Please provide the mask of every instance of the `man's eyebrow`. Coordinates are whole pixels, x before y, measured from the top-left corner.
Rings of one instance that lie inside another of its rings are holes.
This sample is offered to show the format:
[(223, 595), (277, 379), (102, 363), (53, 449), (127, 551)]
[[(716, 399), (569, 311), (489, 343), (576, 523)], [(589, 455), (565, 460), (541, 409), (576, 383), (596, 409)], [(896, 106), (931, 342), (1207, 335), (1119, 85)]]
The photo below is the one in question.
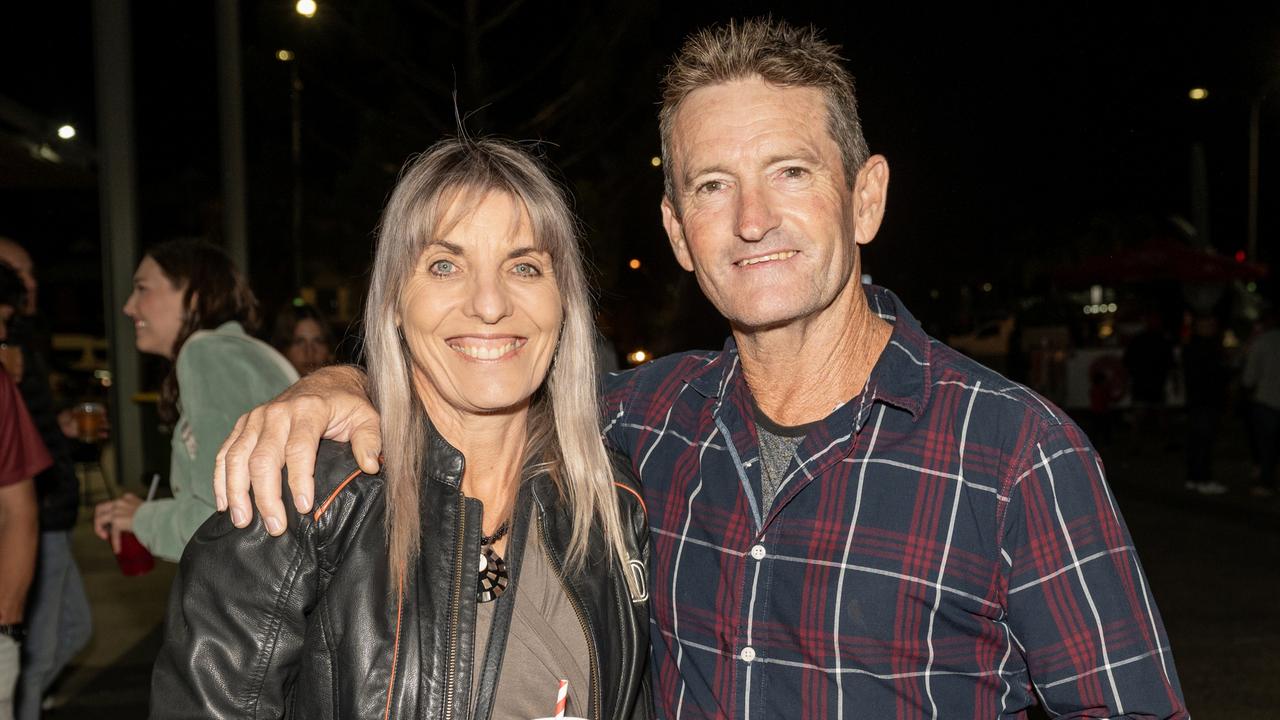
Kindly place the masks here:
[(780, 163), (784, 163), (790, 161), (801, 161), (811, 163), (821, 163), (820, 159), (817, 154), (807, 149), (799, 149), (797, 150), (774, 154), (769, 156), (766, 161), (766, 166), (771, 166)]
[(729, 171), (721, 165), (712, 165), (687, 172), (683, 178), (685, 185), (692, 183), (695, 178), (699, 176), (714, 173), (724, 173), (729, 174)]

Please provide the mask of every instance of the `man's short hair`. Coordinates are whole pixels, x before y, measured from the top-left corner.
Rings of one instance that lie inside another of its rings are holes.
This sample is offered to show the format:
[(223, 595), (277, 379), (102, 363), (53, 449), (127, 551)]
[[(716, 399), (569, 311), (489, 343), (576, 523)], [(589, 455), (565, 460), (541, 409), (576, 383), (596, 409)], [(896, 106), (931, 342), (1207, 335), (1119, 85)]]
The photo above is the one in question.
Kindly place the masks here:
[(659, 114), (665, 189), (668, 197), (675, 201), (674, 171), (670, 157), (673, 125), (679, 106), (689, 94), (700, 88), (758, 76), (768, 83), (784, 87), (811, 87), (821, 91), (826, 101), (828, 130), (841, 152), (844, 172), (850, 185), (869, 156), (857, 109), (853, 77), (844, 66), (839, 47), (826, 41), (815, 26), (799, 27), (765, 17), (724, 24), (702, 29), (689, 36), (669, 67), (662, 83), (663, 103)]

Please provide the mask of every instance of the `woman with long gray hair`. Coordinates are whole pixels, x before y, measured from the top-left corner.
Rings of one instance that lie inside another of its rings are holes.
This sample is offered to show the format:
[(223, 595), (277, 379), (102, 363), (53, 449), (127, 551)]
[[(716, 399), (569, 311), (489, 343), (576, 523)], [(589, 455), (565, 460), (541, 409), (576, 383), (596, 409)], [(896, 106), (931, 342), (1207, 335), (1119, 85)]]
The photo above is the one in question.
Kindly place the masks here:
[(651, 713), (646, 672), (648, 613), (644, 587), (648, 542), (643, 505), (623, 463), (611, 463), (599, 437), (593, 326), (574, 222), (564, 194), (529, 153), (505, 141), (460, 137), (438, 142), (406, 167), (383, 214), (365, 316), (365, 350), (371, 395), (380, 412), (385, 451), (380, 474), (363, 475), (346, 443), (324, 443), (316, 459), (314, 511), (292, 515), (281, 538), (236, 529), (225, 512), (207, 521), (189, 546), (171, 595), (165, 642), (153, 676), (152, 714), (156, 717), (537, 717), (553, 715), (562, 696), (569, 715), (597, 718), (647, 717)]

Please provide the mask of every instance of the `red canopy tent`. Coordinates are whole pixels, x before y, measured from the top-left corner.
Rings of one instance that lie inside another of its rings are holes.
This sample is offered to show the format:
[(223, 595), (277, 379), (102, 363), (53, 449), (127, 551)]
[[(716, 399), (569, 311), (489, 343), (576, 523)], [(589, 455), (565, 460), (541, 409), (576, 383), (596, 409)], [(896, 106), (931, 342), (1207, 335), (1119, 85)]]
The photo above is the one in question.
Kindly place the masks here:
[(1074, 266), (1061, 269), (1054, 274), (1059, 283), (1076, 287), (1096, 284), (1111, 285), (1156, 281), (1173, 281), (1191, 283), (1211, 283), (1256, 280), (1268, 276), (1268, 267), (1264, 264), (1246, 260), (1237, 260), (1210, 250), (1199, 249), (1172, 238), (1156, 237), (1139, 246), (1087, 257)]

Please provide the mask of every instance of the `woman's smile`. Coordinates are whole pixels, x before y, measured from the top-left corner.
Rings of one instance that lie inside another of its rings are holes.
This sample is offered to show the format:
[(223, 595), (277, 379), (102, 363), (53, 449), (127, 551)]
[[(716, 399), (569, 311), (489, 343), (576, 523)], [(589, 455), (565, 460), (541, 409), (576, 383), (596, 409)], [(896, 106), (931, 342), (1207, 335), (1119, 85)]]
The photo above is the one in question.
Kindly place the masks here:
[(447, 339), (448, 346), (468, 359), (479, 361), (499, 361), (509, 359), (527, 343), (527, 338), (516, 336), (460, 336)]

